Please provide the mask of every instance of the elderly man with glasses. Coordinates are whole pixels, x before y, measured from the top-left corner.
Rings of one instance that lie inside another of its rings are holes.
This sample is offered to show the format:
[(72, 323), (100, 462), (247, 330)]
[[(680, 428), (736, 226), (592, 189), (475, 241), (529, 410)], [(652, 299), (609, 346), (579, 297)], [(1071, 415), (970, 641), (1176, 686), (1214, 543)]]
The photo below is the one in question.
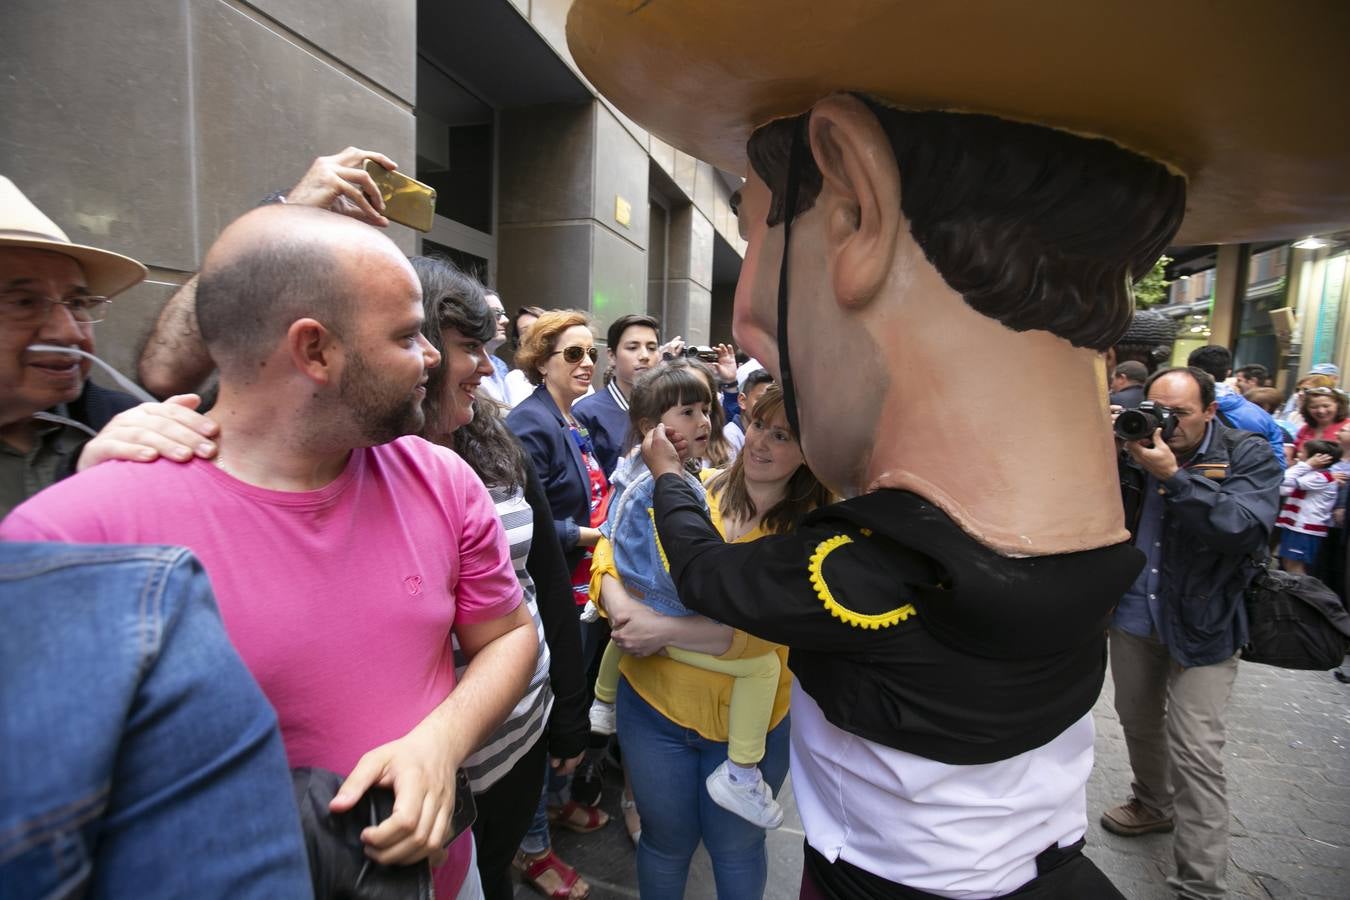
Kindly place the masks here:
[[(88, 379), (94, 345), (94, 325), (107, 316), (110, 298), (144, 280), (146, 269), (140, 263), (116, 253), (74, 243), (8, 179), (0, 176), (0, 518), (25, 499), (78, 469), (110, 457), (151, 459), (160, 452), (180, 458), (214, 453), (215, 424), (193, 412), (197, 397), (181, 397), (164, 404), (140, 404), (130, 395), (98, 386)], [(105, 440), (89, 447), (90, 438), (102, 429)], [(157, 419), (149, 432), (144, 426)]]

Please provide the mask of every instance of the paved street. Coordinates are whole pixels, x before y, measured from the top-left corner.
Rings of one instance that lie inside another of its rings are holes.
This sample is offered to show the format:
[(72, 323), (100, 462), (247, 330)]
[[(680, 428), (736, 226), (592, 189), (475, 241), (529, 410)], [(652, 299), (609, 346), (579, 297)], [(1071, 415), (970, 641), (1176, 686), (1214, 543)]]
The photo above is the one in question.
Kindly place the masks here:
[[(1337, 683), (1328, 673), (1294, 672), (1243, 663), (1240, 669), (1229, 714), (1229, 741), (1225, 751), (1233, 822), (1229, 877), (1230, 897), (1257, 900), (1305, 898), (1350, 898), (1350, 687)], [(1106, 833), (1096, 824), (1100, 810), (1125, 798), (1130, 779), (1123, 738), (1112, 705), (1110, 679), (1097, 706), (1096, 766), (1088, 790), (1090, 821), (1087, 852), (1131, 900), (1163, 900), (1170, 897), (1163, 880), (1172, 868), (1169, 834), (1124, 839)], [(585, 837), (555, 831), (555, 848), (592, 883), (594, 900), (637, 897), (633, 852), (621, 825), (617, 781), (605, 800), (614, 821), (603, 831)], [(772, 900), (798, 897), (802, 833), (788, 787), (783, 796), (790, 815), (782, 828), (769, 834), (770, 882), (766, 896)], [(695, 900), (714, 900), (715, 892), (706, 856), (698, 851), (686, 896)], [(518, 898), (540, 896), (524, 885), (517, 889)]]

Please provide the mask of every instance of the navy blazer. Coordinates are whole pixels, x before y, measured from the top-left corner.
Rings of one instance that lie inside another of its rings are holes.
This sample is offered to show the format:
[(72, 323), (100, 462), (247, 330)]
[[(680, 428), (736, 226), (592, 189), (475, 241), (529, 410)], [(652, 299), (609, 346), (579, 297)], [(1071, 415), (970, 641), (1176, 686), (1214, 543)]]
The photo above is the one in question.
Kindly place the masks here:
[(629, 412), (617, 403), (610, 388), (606, 387), (578, 401), (573, 408), (574, 418), (588, 430), (595, 452), (596, 459), (608, 478), (612, 476), (617, 465), (631, 448), (627, 441), (630, 424)]
[(555, 531), (568, 560), (569, 568), (576, 566), (586, 549), (578, 547), (579, 529), (590, 525), (590, 487), (589, 476), (580, 452), (557, 405), (544, 386), (540, 385), (508, 414), (506, 424), (526, 448), (539, 475), (553, 513)]

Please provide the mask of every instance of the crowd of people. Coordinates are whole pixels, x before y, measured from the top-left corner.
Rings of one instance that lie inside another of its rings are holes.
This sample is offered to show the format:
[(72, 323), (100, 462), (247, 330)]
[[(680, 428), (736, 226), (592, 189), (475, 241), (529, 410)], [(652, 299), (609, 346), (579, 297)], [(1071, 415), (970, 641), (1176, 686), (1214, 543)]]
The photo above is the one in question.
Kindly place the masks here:
[[(687, 348), (679, 337), (662, 344), (658, 320), (633, 314), (611, 323), (602, 380), (592, 320), (582, 311), (525, 306), (510, 320), (498, 294), (442, 258), (405, 258), (383, 234), (379, 196), (358, 162), (381, 155), (352, 149), (319, 160), (284, 198), (240, 217), (216, 239), (200, 272), (168, 302), (145, 346), (137, 374), (163, 401), (147, 403), (89, 380), (95, 329), (114, 297), (145, 277), (139, 262), (73, 242), (6, 180), (4, 209), (23, 238), (0, 240), (0, 325), (12, 354), (2, 404), (5, 618), (12, 662), (36, 645), (67, 640), (98, 657), (81, 633), (119, 619), (155, 633), (84, 664), (124, 710), (177, 690), (185, 705), (158, 723), (119, 722), (109, 709), (61, 725), (93, 732), (88, 746), (58, 757), (82, 773), (77, 786), (18, 798), (16, 824), (31, 826), (24, 855), (3, 855), (3, 868), (34, 888), (75, 876), (115, 893), (167, 863), (147, 845), (228, 790), (248, 794), (249, 825), (198, 874), (235, 895), (295, 897), (336, 879), (344, 849), (388, 868), (426, 867), (440, 897), (512, 897), (512, 865), (546, 896), (585, 898), (589, 885), (550, 849), (550, 826), (592, 832), (608, 822), (599, 802), (617, 716), (594, 716), (624, 680), (625, 817), (652, 894), (679, 896), (694, 847), (706, 843), (728, 896), (753, 896), (765, 883), (764, 825), (787, 771), (785, 650), (682, 609), (660, 564), (660, 545), (641, 497), (640, 437), (658, 423), (684, 438), (685, 467), (732, 541), (787, 528), (828, 497), (806, 468), (767, 374), (725, 345)], [(386, 818), (356, 821), (357, 847), (323, 846), (331, 828), (310, 821), (315, 769), (339, 773), (323, 800), (331, 817), (363, 816), (379, 789), (393, 792)], [(691, 765), (728, 763), (728, 742), (760, 749), (672, 791), (663, 735), (687, 727), (707, 735)], [(112, 605), (72, 630), (58, 617), (10, 610), (64, 584)], [(192, 743), (154, 809), (135, 807), (147, 785), (134, 773), (163, 766), (168, 741)], [(72, 838), (52, 809), (86, 814), (77, 832), (96, 865), (72, 873), (50, 849)], [(66, 704), (48, 690), (35, 731), (6, 733), (6, 742), (44, 748)], [(742, 698), (735, 671), (768, 672), (758, 693)], [(730, 703), (750, 733), (731, 733), (718, 712)], [(636, 586), (661, 574), (668, 606)], [(212, 702), (239, 711), (204, 728)], [(602, 573), (623, 576), (626, 589), (603, 589)], [(492, 353), (511, 339), (514, 367)], [(149, 549), (93, 550), (92, 544), (150, 545)], [(470, 830), (457, 792), (473, 795)], [(626, 526), (609, 510), (622, 493)], [(194, 390), (213, 379), (209, 407)], [(208, 829), (202, 847), (224, 840)]]
[[(160, 400), (143, 402), (88, 379), (95, 329), (113, 298), (145, 277), (139, 262), (73, 242), (7, 180), (1, 187), (0, 274), (0, 561), (6, 705), (22, 691), (31, 716), (5, 716), (5, 745), (26, 751), (3, 824), (0, 875), (27, 897), (72, 879), (116, 896), (147, 883), (210, 885), (231, 896), (300, 897), (349, 871), (368, 885), (414, 868), (443, 897), (512, 897), (514, 870), (547, 897), (584, 900), (590, 887), (551, 847), (550, 828), (592, 833), (609, 823), (600, 805), (606, 763), (622, 765), (624, 825), (634, 844), (643, 898), (682, 898), (695, 848), (706, 847), (721, 898), (758, 898), (767, 884), (766, 830), (779, 826), (792, 729), (832, 736), (856, 709), (789, 704), (796, 677), (828, 681), (820, 616), (872, 630), (915, 614), (913, 605), (865, 613), (842, 606), (825, 586), (824, 557), (894, 520), (858, 514), (846, 541), (811, 518), (834, 499), (806, 462), (785, 393), (769, 372), (728, 345), (689, 347), (646, 314), (609, 322), (602, 349), (588, 313), (510, 301), (442, 258), (406, 258), (385, 235), (380, 194), (359, 164), (380, 154), (352, 148), (316, 161), (294, 190), (232, 222), (213, 243), (200, 272), (168, 301), (140, 355), (138, 378)], [(1176, 829), (1177, 887), (1186, 897), (1221, 893), (1227, 834), (1222, 720), (1245, 632), (1240, 593), (1276, 528), (1281, 565), (1343, 588), (1350, 418), (1334, 365), (1317, 365), (1286, 403), (1259, 365), (1236, 370), (1225, 347), (1204, 347), (1177, 369), (1124, 361), (1111, 370), (1111, 403), (1124, 410), (1149, 400), (1170, 411), (1171, 429), (1118, 448), (1127, 528), (1148, 560), (1111, 617), (1110, 659), (1134, 777), (1129, 800), (1103, 813), (1103, 826), (1125, 836)], [(867, 788), (896, 778), (885, 756), (853, 761), (831, 796), (839, 761), (801, 753), (798, 800), (842, 821), (865, 813)], [(1012, 738), (1075, 767), (1091, 766), (1091, 730), (1073, 695), (1046, 701), (1062, 729)], [(1029, 798), (1067, 835), (1075, 819), (1053, 782), (1029, 770), (1010, 781), (990, 769), (988, 790)], [(937, 726), (913, 746), (973, 767), (999, 759), (974, 730), (965, 748)], [(922, 503), (902, 512), (928, 524), (935, 556), (967, 539)], [(1035, 853), (1033, 875), (1082, 868), (1078, 840)], [(306, 812), (314, 768), (338, 773), (316, 816)], [(911, 835), (955, 832), (914, 803)], [(781, 577), (783, 596), (765, 596), (742, 577)], [(900, 554), (916, 582), (935, 578), (919, 556)], [(67, 695), (51, 686), (71, 670), (89, 690)], [(896, 835), (852, 838), (879, 856)], [(802, 552), (814, 561), (810, 582), (786, 564)], [(820, 878), (832, 862), (809, 846), (807, 866)], [(933, 764), (931, 790), (942, 797), (946, 764)], [(988, 722), (1009, 721), (991, 690)], [(912, 698), (942, 722), (939, 699)]]

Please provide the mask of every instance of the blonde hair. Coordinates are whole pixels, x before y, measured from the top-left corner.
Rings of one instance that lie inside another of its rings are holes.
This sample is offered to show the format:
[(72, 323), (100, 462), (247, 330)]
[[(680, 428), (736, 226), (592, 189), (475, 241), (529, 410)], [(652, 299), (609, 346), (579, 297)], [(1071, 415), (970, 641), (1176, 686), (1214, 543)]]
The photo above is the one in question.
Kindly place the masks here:
[(575, 310), (551, 310), (541, 314), (534, 323), (515, 354), (515, 363), (530, 383), (537, 386), (542, 383), (543, 377), (539, 369), (556, 349), (556, 342), (559, 336), (568, 329), (577, 326), (591, 327), (591, 321), (585, 313)]

